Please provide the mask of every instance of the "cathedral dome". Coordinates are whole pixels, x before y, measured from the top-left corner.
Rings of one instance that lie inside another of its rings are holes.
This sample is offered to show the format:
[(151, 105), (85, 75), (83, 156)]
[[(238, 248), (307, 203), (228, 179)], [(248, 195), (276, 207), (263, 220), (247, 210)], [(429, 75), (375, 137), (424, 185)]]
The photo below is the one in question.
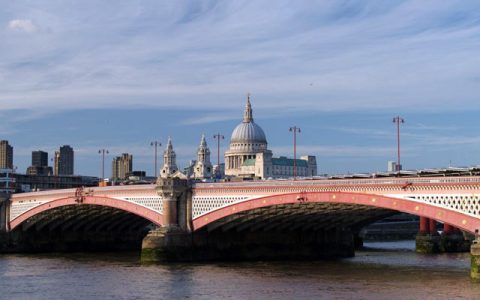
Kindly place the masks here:
[(247, 102), (245, 109), (244, 115), (243, 122), (236, 127), (232, 133), (231, 138), (231, 144), (266, 144), (267, 142), (265, 134), (261, 127), (255, 123), (254, 124), (251, 105), (249, 96)]
[(266, 139), (265, 134), (261, 127), (252, 121), (247, 123), (243, 122), (236, 127), (232, 133), (231, 139), (231, 143), (267, 143)]

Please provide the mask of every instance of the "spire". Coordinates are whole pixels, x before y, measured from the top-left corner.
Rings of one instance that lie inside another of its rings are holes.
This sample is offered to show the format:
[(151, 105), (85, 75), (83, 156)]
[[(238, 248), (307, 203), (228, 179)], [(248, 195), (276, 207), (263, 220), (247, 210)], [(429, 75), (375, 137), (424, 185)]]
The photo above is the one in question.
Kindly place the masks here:
[(200, 148), (206, 148), (207, 146), (206, 140), (205, 138), (205, 134), (202, 134), (202, 136), (200, 144)]
[(250, 100), (250, 93), (248, 93), (247, 96), (247, 101), (245, 109), (243, 122), (246, 123), (248, 123), (253, 122), (253, 118), (251, 105)]
[(207, 145), (206, 139), (204, 134), (202, 134), (201, 141), (197, 153), (197, 160), (193, 168), (193, 176), (198, 179), (211, 178), (213, 169), (213, 167), (210, 161), (210, 151)]
[(170, 135), (168, 138), (167, 144), (166, 151), (171, 150), (173, 150), (173, 147)]
[(176, 155), (173, 149), (172, 141), (170, 136), (168, 139), (167, 145), (164, 152), (164, 164), (161, 171), (160, 176), (163, 177), (167, 177), (171, 175), (177, 171), (178, 169), (176, 163)]

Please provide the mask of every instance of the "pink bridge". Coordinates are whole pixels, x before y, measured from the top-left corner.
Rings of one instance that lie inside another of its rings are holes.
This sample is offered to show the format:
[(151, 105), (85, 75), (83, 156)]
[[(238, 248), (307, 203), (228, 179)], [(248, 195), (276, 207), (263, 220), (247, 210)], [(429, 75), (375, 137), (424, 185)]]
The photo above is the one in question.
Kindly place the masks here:
[[(165, 194), (158, 191), (157, 185), (139, 185), (60, 190), (19, 194), (12, 195), (8, 216), (8, 230), (48, 229), (63, 228), (79, 228), (95, 230), (99, 228), (129, 228), (134, 227), (143, 228), (149, 224), (163, 226), (181, 222), (190, 231), (223, 229), (248, 230), (275, 228), (322, 228), (332, 226), (360, 227), (396, 212), (404, 212), (438, 221), (474, 234), (480, 227), (480, 177), (391, 178), (339, 180), (266, 181), (250, 181), (230, 183), (195, 183), (191, 189), (186, 203), (171, 204), (173, 199), (165, 199)], [(164, 216), (164, 209), (178, 216)]]

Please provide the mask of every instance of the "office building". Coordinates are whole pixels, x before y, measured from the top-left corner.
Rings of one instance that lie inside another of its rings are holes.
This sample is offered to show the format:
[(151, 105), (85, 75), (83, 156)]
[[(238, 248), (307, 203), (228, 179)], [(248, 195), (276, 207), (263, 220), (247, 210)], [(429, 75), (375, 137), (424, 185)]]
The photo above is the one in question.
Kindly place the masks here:
[(132, 155), (127, 153), (123, 153), (122, 155), (114, 158), (112, 162), (112, 180), (123, 180), (127, 179), (127, 175), (132, 172), (133, 168), (132, 169), (133, 163), (133, 157)]
[(0, 169), (13, 169), (13, 147), (5, 140), (1, 140), (0, 143)]
[(68, 145), (65, 145), (60, 147), (59, 151), (55, 151), (54, 160), (54, 174), (57, 175), (73, 175), (74, 173), (74, 152), (72, 147)]
[(36, 150), (38, 151), (32, 151), (32, 163), (30, 167), (28, 167), (26, 173), (33, 176), (44, 175), (46, 176), (53, 175), (53, 172), (52, 167), (48, 167), (48, 153), (40, 150)]
[(31, 166), (38, 167), (48, 166), (48, 153), (40, 150), (36, 150), (38, 151), (32, 151), (32, 161)]

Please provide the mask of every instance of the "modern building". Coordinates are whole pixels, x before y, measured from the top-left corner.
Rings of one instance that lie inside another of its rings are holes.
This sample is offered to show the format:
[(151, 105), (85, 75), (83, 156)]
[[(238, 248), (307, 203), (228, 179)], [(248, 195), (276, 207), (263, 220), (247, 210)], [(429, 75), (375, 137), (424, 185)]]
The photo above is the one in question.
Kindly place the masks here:
[(54, 174), (57, 175), (73, 175), (74, 173), (74, 152), (72, 147), (68, 145), (64, 145), (60, 147), (59, 151), (55, 151), (54, 162)]
[(220, 163), (220, 165), (217, 165), (217, 164), (213, 166), (213, 174), (215, 174), (215, 179), (220, 179), (225, 177), (225, 165), (224, 163)]
[(212, 164), (210, 160), (210, 150), (206, 142), (205, 135), (202, 135), (201, 141), (197, 151), (197, 159), (195, 162), (193, 169), (193, 177), (197, 179), (208, 179), (212, 178), (213, 174), (213, 168)]
[(261, 127), (254, 122), (252, 109), (249, 96), (248, 95), (243, 120), (232, 132), (229, 149), (225, 153), (225, 177), (237, 177), (262, 179), (273, 178), (286, 178), (294, 176), (294, 167), (296, 167), (296, 175), (299, 176), (309, 177), (317, 175), (317, 165), (315, 156), (303, 156), (295, 161), (285, 157), (274, 158), (271, 150), (268, 150), (268, 145), (265, 133)]
[(21, 192), (40, 191), (44, 190), (61, 189), (73, 188), (82, 187), (89, 187), (98, 186), (99, 182), (99, 178), (95, 177), (85, 176), (52, 176), (38, 175), (18, 174), (14, 174), (15, 180), (15, 192), (19, 193)]
[(167, 176), (173, 175), (178, 172), (178, 168), (176, 162), (176, 155), (173, 149), (171, 138), (169, 136), (166, 148), (164, 151), (164, 164), (160, 173), (161, 178), (162, 177), (169, 177)]
[(28, 167), (26, 171), (27, 175), (44, 175), (46, 176), (54, 174), (52, 168), (48, 166), (48, 153), (40, 150), (36, 150), (38, 151), (32, 151), (32, 160), (31, 166)]
[(123, 180), (127, 179), (127, 174), (131, 173), (133, 169), (133, 157), (132, 155), (127, 153), (123, 153), (122, 155), (114, 158), (112, 164), (112, 180)]
[(0, 143), (0, 169), (13, 169), (13, 147), (5, 140), (1, 140)]
[(31, 166), (37, 167), (41, 167), (48, 166), (48, 153), (40, 150), (36, 150), (38, 151), (32, 151), (32, 161)]
[(402, 170), (402, 166), (397, 164), (395, 161), (388, 161), (387, 166), (387, 171), (390, 172), (395, 172), (400, 171)]
[(8, 169), (0, 168), (0, 193), (14, 193), (15, 191), (15, 173), (14, 175), (13, 169)]
[(396, 170), (396, 165), (397, 165), (395, 161), (388, 161), (387, 164), (387, 171), (390, 172), (395, 172)]

